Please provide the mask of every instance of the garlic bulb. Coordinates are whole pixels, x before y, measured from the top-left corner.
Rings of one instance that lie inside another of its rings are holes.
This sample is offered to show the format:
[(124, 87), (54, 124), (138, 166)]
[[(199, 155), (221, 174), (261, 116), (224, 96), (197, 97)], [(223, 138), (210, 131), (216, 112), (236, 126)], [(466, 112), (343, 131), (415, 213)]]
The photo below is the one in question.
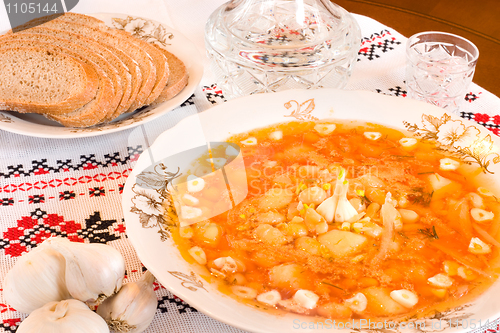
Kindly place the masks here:
[(20, 257), (11, 270), (7, 274), (3, 286), (3, 292), (7, 303), (20, 312), (29, 313), (49, 302), (67, 299), (71, 297), (66, 287), (65, 276), (65, 261), (63, 256), (56, 251), (48, 247), (44, 244), (41, 245)]
[(98, 315), (91, 310), (83, 302), (73, 299), (69, 299), (58, 302), (51, 302), (46, 304), (42, 307), (32, 312), (26, 319), (22, 321), (16, 332), (19, 333), (45, 333), (49, 332), (54, 333), (109, 333), (109, 329), (105, 321)]
[(59, 237), (54, 237), (48, 239), (44, 242), (64, 256), (66, 263), (65, 274), (66, 284), (69, 292), (73, 298), (92, 304), (96, 304), (118, 291), (121, 287), (125, 272), (125, 263), (123, 258), (119, 251), (108, 245), (95, 243), (89, 244), (72, 242), (67, 239)]
[(111, 329), (118, 332), (137, 333), (143, 332), (151, 323), (156, 312), (157, 306), (157, 299), (153, 288), (154, 276), (147, 270), (142, 278), (136, 282), (127, 283), (122, 287), (118, 293), (107, 299), (97, 308), (97, 313), (104, 318)]

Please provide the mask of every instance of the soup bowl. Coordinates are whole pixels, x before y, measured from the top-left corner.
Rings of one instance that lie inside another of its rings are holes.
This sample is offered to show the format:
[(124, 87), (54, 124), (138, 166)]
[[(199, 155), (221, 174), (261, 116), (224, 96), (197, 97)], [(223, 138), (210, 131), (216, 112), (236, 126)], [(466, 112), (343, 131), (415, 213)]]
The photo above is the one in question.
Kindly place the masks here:
[(491, 190), (498, 196), (500, 167), (500, 139), (484, 127), (446, 112), (438, 107), (401, 97), (395, 97), (363, 91), (322, 90), (291, 90), (278, 93), (255, 95), (229, 101), (196, 115), (185, 118), (174, 127), (161, 134), (151, 146), (141, 155), (128, 178), (123, 193), (123, 208), (126, 224), (127, 234), (141, 261), (155, 276), (162, 285), (200, 311), (220, 321), (244, 330), (254, 332), (329, 332), (333, 330), (349, 332), (364, 330), (391, 332), (442, 332), (478, 330), (492, 325), (500, 315), (500, 285), (497, 281), (487, 291), (468, 303), (441, 311), (430, 311), (422, 318), (407, 318), (401, 321), (372, 322), (368, 319), (354, 322), (338, 322), (288, 313), (263, 311), (238, 301), (220, 292), (216, 285), (207, 282), (202, 272), (183, 258), (171, 237), (169, 213), (165, 212), (166, 182), (175, 175), (175, 171), (166, 167), (165, 161), (211, 142), (220, 142), (235, 134), (283, 122), (320, 120), (359, 121), (379, 124), (397, 129), (420, 138), (436, 140), (440, 146), (454, 152), (456, 158), (479, 167)]

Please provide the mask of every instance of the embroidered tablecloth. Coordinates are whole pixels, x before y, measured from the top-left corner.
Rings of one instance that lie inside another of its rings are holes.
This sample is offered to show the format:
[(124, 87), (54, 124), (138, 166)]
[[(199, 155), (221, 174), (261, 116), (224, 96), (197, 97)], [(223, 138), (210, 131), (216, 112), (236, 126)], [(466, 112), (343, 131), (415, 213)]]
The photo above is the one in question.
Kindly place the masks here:
[[(207, 109), (225, 101), (223, 92), (217, 87), (207, 65), (200, 85), (192, 96), (179, 107), (141, 128), (141, 132), (147, 133), (147, 140), (134, 140), (134, 129), (95, 137), (58, 140), (30, 137), (0, 131), (0, 284), (19, 256), (35, 247), (48, 237), (59, 235), (81, 242), (104, 243), (116, 247), (126, 259), (126, 281), (136, 281), (145, 269), (142, 265), (126, 236), (126, 229), (121, 208), (121, 196), (124, 184), (138, 157), (157, 136), (185, 117)], [(405, 63), (404, 49), (406, 38), (392, 29), (364, 16), (354, 15), (362, 29), (362, 44), (358, 54), (358, 60), (346, 89), (366, 90), (406, 98), (404, 81)], [(80, 1), (73, 11), (82, 13), (111, 12), (152, 18), (178, 30), (196, 44), (208, 64), (204, 51), (204, 25), (210, 13), (225, 1), (182, 0), (114, 1), (99, 2), (95, 0)], [(207, 317), (160, 285), (155, 283), (158, 301), (157, 313), (151, 325), (146, 332), (242, 332), (234, 328)], [(465, 97), (466, 104), (461, 116), (475, 121), (487, 128), (496, 135), (500, 135), (500, 99), (478, 86), (473, 84)], [(19, 324), (26, 316), (9, 306), (0, 291), (0, 331), (15, 332)], [(3, 7), (0, 11), (0, 31), (9, 28)], [(489, 331), (499, 331), (496, 323)]]

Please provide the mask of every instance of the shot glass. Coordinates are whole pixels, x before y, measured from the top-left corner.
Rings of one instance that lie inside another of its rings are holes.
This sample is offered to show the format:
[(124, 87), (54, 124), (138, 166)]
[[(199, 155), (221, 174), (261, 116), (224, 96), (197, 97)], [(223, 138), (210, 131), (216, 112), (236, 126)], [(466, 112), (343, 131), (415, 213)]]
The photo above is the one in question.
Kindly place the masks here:
[(477, 47), (470, 41), (460, 36), (448, 33), (431, 31), (415, 34), (408, 39), (406, 50), (407, 61), (406, 72), (406, 85), (409, 98), (425, 101), (459, 115), (469, 86), (472, 81), (479, 54)]

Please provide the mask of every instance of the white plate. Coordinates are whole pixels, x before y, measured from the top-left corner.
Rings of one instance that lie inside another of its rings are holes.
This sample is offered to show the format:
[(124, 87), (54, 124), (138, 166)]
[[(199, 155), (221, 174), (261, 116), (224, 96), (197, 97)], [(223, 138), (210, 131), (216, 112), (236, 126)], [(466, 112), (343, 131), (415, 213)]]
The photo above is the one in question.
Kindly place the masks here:
[(11, 132), (24, 135), (47, 138), (75, 138), (95, 136), (125, 130), (153, 120), (181, 105), (185, 101), (193, 94), (203, 75), (203, 62), (200, 54), (195, 45), (178, 31), (171, 28), (162, 23), (153, 20), (129, 16), (121, 14), (99, 13), (89, 15), (104, 21), (108, 26), (116, 28), (113, 24), (113, 19), (131, 20), (130, 26), (139, 20), (143, 20), (153, 32), (158, 31), (157, 38), (150, 38), (148, 42), (164, 43), (164, 47), (183, 61), (189, 74), (188, 85), (175, 97), (154, 107), (149, 107), (127, 114), (122, 115), (108, 124), (99, 125), (84, 129), (64, 127), (58, 123), (36, 114), (23, 114), (14, 112), (0, 111), (0, 129)]
[[(168, 228), (160, 229), (158, 223), (162, 208), (161, 203), (166, 194), (161, 188), (165, 179), (160, 163), (170, 156), (204, 144), (208, 141), (222, 141), (230, 135), (273, 124), (295, 120), (326, 119), (359, 120), (381, 124), (404, 130), (416, 131), (423, 136), (434, 137), (449, 149), (461, 148), (464, 154), (462, 158), (473, 163), (480, 162), (490, 178), (491, 189), (498, 195), (500, 167), (499, 147), (500, 139), (481, 126), (453, 115), (447, 115), (440, 108), (405, 98), (391, 97), (369, 92), (325, 90), (299, 90), (253, 96), (232, 100), (202, 113), (186, 118), (173, 128), (161, 134), (150, 148), (142, 154), (126, 182), (122, 203), (128, 236), (143, 263), (165, 287), (207, 315), (233, 326), (252, 332), (332, 332), (326, 325), (324, 329), (308, 328), (311, 318), (292, 314), (277, 316), (244, 305), (229, 297), (222, 294), (196, 274), (196, 269), (184, 261), (168, 235)], [(475, 325), (496, 319), (500, 313), (500, 285), (498, 281), (490, 290), (475, 301), (464, 306), (449, 310), (419, 323), (425, 323), (425, 331), (407, 328), (389, 329), (390, 333), (454, 331), (468, 331)], [(470, 326), (448, 327), (451, 319), (453, 325), (461, 318), (465, 318)], [(162, 233), (168, 237), (162, 241)], [(468, 156), (466, 148), (471, 148)], [(354, 330), (342, 330), (349, 333)]]

